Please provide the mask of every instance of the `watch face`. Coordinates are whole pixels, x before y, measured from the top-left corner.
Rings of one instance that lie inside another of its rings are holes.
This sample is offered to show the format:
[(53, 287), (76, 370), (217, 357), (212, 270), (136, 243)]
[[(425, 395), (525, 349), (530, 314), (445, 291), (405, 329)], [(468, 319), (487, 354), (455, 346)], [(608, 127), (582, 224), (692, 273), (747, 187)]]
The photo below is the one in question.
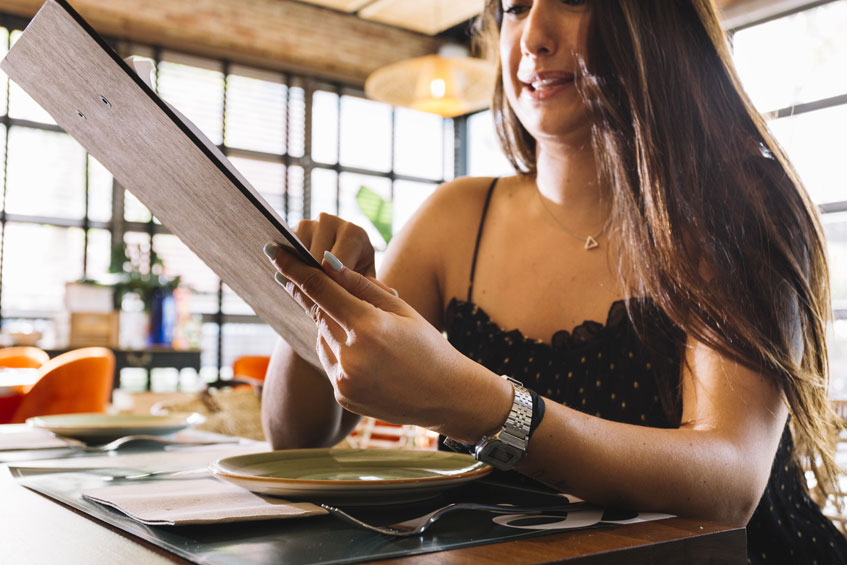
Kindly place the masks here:
[(499, 470), (510, 470), (523, 458), (524, 452), (517, 448), (498, 441), (493, 441), (482, 446), (476, 453), (476, 459), (485, 463), (489, 464)]

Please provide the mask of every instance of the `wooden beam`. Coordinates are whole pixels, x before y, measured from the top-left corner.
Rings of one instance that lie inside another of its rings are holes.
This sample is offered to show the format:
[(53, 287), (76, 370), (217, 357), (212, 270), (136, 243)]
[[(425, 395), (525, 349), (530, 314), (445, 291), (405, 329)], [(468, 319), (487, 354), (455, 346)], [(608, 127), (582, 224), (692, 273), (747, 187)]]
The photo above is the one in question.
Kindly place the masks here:
[[(113, 37), (266, 68), (303, 73), (360, 86), (371, 72), (393, 62), (436, 52), (443, 41), (436, 38), (367, 20), (334, 10), (292, 0), (71, 0), (71, 4), (99, 33)], [(747, 15), (787, 4), (803, 3), (810, 0), (716, 0), (730, 28), (743, 24)], [(2, 0), (0, 11), (27, 17), (34, 16), (43, 0)]]
[(812, 6), (816, 4), (820, 4), (819, 0), (722, 0), (726, 5), (722, 7), (722, 23), (725, 29), (731, 29), (741, 27), (767, 19), (776, 17)]
[[(323, 8), (289, 0), (71, 0), (72, 6), (101, 34), (115, 37), (267, 68), (299, 72), (358, 85), (375, 69), (400, 60), (437, 52), (441, 40)], [(31, 18), (42, 4), (41, 0), (3, 0), (0, 11)]]
[(720, 9), (725, 9), (731, 6), (742, 4), (750, 0), (717, 0), (716, 3)]

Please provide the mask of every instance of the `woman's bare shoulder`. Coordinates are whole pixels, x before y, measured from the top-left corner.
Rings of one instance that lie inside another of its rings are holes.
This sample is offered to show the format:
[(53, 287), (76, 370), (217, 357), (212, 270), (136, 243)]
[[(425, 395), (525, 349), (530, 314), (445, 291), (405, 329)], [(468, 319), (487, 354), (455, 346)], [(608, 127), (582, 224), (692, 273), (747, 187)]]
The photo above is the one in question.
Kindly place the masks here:
[(443, 184), (424, 202), (391, 242), (384, 257), (381, 270), (383, 280), (398, 290), (405, 300), (437, 326), (443, 309), (443, 295), (454, 290), (450, 284), (456, 276), (455, 269), (470, 265), (475, 238), (481, 218), (487, 192), (494, 178), (459, 178)]
[(402, 243), (404, 247), (415, 242), (440, 243), (462, 239), (461, 234), (469, 229), (475, 230), (478, 225), (487, 192), (494, 178), (467, 177), (453, 180), (440, 185), (433, 193), (417, 210), (397, 236), (397, 244)]
[(463, 177), (442, 184), (422, 206), (418, 211), (423, 218), (435, 217), (451, 221), (452, 225), (456, 226), (468, 223), (472, 224), (475, 229), (482, 211), (488, 190), (496, 179), (498, 183), (508, 182), (508, 179), (497, 179), (489, 177)]

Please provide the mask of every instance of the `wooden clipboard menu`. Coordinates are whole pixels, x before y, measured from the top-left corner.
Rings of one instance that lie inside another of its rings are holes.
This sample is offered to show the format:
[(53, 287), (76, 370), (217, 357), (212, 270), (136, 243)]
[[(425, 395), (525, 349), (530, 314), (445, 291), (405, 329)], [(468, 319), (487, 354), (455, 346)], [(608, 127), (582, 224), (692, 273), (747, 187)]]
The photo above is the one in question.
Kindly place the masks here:
[(103, 165), (202, 260), (310, 364), (320, 369), (315, 347), (317, 332), (315, 324), (273, 279), (274, 269), (262, 252), (269, 240), (298, 250), (305, 262), (320, 267), (281, 218), (206, 139), (184, 121), (130, 68), (64, 0), (47, 0), (4, 58), (0, 67), (52, 116), (55, 121)]

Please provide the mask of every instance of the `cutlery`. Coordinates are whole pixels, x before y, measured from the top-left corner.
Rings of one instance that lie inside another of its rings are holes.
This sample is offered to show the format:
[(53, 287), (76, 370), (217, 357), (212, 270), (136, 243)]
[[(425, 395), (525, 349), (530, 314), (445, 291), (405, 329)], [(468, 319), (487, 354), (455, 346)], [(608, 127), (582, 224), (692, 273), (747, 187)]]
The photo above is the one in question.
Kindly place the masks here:
[(128, 443), (140, 441), (150, 442), (168, 445), (175, 445), (196, 446), (239, 443), (239, 439), (235, 438), (227, 440), (191, 441), (168, 439), (160, 436), (142, 435), (130, 435), (122, 437), (101, 445), (89, 445), (82, 441), (64, 436), (56, 435), (56, 437), (67, 443), (70, 448), (81, 451), (88, 452), (107, 452), (115, 450)]
[(172, 470), (122, 474), (102, 475), (101, 478), (105, 481), (132, 480), (138, 480), (152, 478), (178, 478), (176, 479), (193, 478), (210, 474), (207, 467), (200, 468), (174, 471)]
[(424, 532), (441, 517), (449, 513), (460, 510), (471, 510), (484, 511), (505, 514), (540, 514), (548, 512), (562, 512), (586, 507), (581, 503), (541, 507), (523, 507), (501, 504), (452, 503), (416, 518), (385, 526), (379, 526), (366, 523), (335, 507), (327, 504), (319, 505), (335, 516), (355, 525), (381, 534), (399, 537), (405, 537), (419, 535)]

